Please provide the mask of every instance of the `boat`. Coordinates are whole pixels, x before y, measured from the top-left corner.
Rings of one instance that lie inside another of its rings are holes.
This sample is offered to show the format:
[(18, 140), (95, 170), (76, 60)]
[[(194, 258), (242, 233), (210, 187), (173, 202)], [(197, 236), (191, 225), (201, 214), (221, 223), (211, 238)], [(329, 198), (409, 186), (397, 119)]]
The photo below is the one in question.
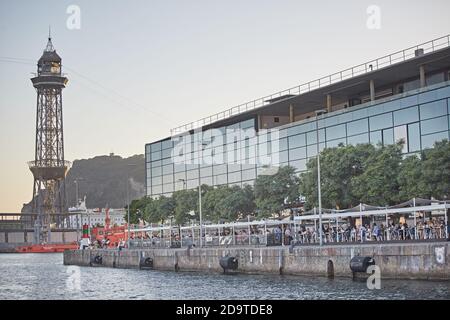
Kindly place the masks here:
[(74, 250), (78, 249), (78, 245), (75, 241), (74, 243), (62, 244), (40, 244), (21, 246), (15, 248), (16, 253), (60, 253), (65, 251), (66, 250)]
[(99, 243), (103, 243), (109, 248), (114, 248), (118, 247), (122, 243), (124, 243), (127, 238), (127, 234), (126, 225), (118, 226), (113, 226), (112, 228), (110, 224), (111, 220), (109, 213), (109, 208), (106, 208), (105, 227), (96, 227), (92, 228), (91, 236)]

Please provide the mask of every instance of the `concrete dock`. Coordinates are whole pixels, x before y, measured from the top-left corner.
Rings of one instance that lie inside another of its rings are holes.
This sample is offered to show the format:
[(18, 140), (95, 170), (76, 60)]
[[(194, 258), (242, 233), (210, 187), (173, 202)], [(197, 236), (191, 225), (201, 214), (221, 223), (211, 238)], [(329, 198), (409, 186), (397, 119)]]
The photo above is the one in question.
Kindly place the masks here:
[[(377, 243), (354, 245), (338, 245), (282, 247), (253, 247), (170, 249), (114, 250), (108, 249), (74, 250), (64, 252), (64, 265), (107, 267), (114, 268), (131, 268), (140, 269), (145, 258), (151, 258), (152, 264), (151, 269), (158, 270), (211, 272), (222, 273), (223, 270), (219, 264), (219, 259), (227, 255), (238, 258), (238, 269), (233, 272), (260, 274), (265, 273), (295, 275), (352, 277), (353, 273), (350, 269), (350, 260), (355, 256), (368, 256), (373, 257), (381, 272), (381, 278), (388, 279), (415, 279), (438, 280), (450, 280), (450, 242), (428, 242), (426, 243), (397, 243), (393, 244), (383, 243)], [(95, 263), (95, 257), (101, 257), (101, 263)]]

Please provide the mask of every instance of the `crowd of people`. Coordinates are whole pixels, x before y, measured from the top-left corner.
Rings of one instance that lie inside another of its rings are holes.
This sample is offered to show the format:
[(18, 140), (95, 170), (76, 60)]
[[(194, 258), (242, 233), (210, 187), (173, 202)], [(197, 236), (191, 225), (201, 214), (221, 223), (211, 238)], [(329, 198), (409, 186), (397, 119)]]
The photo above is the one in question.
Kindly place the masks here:
[[(430, 219), (429, 221), (419, 221), (416, 225), (409, 226), (406, 222), (397, 224), (393, 222), (388, 224), (382, 223), (363, 224), (357, 226), (344, 223), (338, 226), (330, 224), (324, 224), (322, 232), (323, 242), (354, 242), (377, 241), (412, 240), (446, 239), (446, 226), (443, 220)], [(307, 227), (303, 225), (298, 232), (295, 240), (299, 243), (313, 243), (320, 242), (319, 229), (312, 227)]]
[[(448, 236), (445, 223), (443, 219), (432, 218), (418, 221), (416, 225), (409, 225), (405, 222), (398, 222), (380, 223), (375, 222), (363, 224), (352, 224), (345, 222), (339, 224), (327, 223), (322, 224), (322, 243), (350, 242), (387, 241), (444, 239)], [(287, 223), (273, 226), (255, 226), (233, 229), (226, 227), (221, 229), (205, 230), (201, 245), (208, 246), (249, 245), (292, 245), (312, 244), (320, 242), (320, 233), (317, 225), (311, 224), (294, 225), (292, 221)], [(135, 239), (134, 244), (156, 247), (179, 247), (199, 245), (199, 230), (193, 236), (192, 229), (182, 233), (174, 231), (170, 234), (166, 231), (165, 233), (153, 232), (140, 239)]]

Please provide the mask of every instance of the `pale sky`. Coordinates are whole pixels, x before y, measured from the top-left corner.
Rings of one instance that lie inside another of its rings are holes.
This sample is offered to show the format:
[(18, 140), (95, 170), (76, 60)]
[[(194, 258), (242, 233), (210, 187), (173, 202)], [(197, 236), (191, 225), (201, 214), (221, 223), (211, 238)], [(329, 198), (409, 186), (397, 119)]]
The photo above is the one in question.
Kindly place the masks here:
[[(33, 178), (25, 163), (34, 158), (36, 93), (29, 79), (46, 44), (49, 24), (52, 29), (53, 44), (63, 60), (63, 72), (67, 73), (69, 83), (63, 94), (65, 152), (66, 160), (88, 158), (113, 152), (124, 157), (144, 153), (144, 143), (169, 136), (171, 128), (193, 121), (247, 101), (291, 87), (340, 70), (450, 33), (450, 2), (446, 0), (415, 1), (383, 0), (325, 1), (241, 0), (87, 1), (32, 1), (0, 0), (0, 212), (19, 212), (23, 203), (31, 199)], [(68, 5), (77, 5), (81, 11), (80, 29), (68, 29), (66, 23), (69, 16), (66, 12)], [(369, 29), (366, 23), (369, 16), (366, 11), (370, 5), (378, 5), (381, 11), (380, 29)], [(5, 62), (6, 57), (18, 59), (19, 63)]]

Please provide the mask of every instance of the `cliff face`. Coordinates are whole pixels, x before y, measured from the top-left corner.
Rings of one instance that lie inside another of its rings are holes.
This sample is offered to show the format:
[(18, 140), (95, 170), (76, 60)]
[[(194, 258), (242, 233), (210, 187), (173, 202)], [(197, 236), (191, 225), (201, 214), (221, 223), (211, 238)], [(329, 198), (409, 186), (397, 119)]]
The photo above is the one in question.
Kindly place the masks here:
[[(111, 208), (121, 208), (126, 205), (127, 195), (127, 176), (129, 176), (129, 192), (130, 200), (144, 196), (145, 162), (143, 155), (137, 155), (127, 158), (123, 158), (119, 156), (112, 155), (110, 156), (99, 156), (89, 159), (74, 160), (66, 178), (66, 187), (67, 203), (69, 207), (75, 206), (76, 200), (76, 185), (74, 181), (78, 180), (78, 188), (79, 198), (86, 196), (86, 204), (88, 208), (103, 208), (108, 205)], [(29, 212), (31, 208), (29, 203), (23, 207), (22, 212)]]

